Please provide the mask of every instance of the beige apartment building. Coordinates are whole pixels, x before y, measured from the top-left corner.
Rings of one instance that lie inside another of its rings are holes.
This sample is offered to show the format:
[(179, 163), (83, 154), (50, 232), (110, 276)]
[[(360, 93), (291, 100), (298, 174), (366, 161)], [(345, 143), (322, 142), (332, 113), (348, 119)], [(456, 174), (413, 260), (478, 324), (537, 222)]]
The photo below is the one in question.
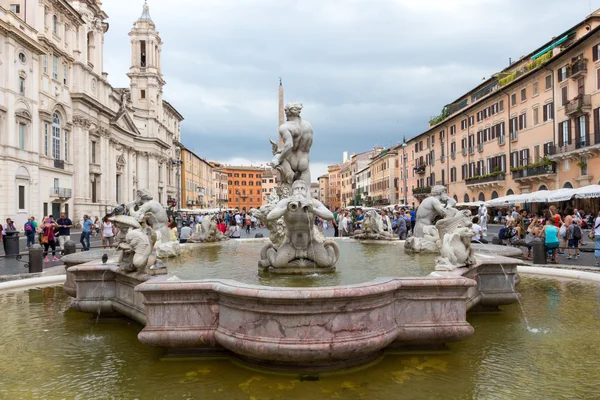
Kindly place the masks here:
[(278, 184), (278, 178), (279, 174), (272, 169), (269, 168), (264, 171), (262, 182), (262, 194), (263, 204), (268, 204), (271, 193), (277, 188)]
[(600, 47), (600, 9), (577, 25), (560, 34), (484, 82), (445, 107), (440, 115), (431, 120), (429, 129), (411, 140), (406, 148), (409, 173), (407, 180), (411, 193), (417, 198), (423, 197), (436, 184), (447, 185), (449, 193), (458, 201), (482, 201), (515, 193), (525, 193), (539, 190), (578, 187), (600, 182)]
[(329, 207), (334, 210), (337, 208), (341, 207), (341, 173), (340, 175), (341, 164), (337, 164), (328, 166), (328, 172), (329, 194)]
[(192, 151), (186, 148), (181, 145), (181, 196), (182, 208), (194, 209), (211, 208), (215, 206), (213, 195), (213, 165), (209, 162), (199, 157)]
[(329, 191), (329, 174), (325, 174), (319, 177), (318, 176), (319, 192), (319, 196), (318, 200), (323, 204), (328, 207), (330, 202)]
[(346, 207), (352, 204), (354, 198), (352, 186), (352, 174), (351, 163), (349, 159), (348, 161), (346, 155), (344, 162), (340, 166), (340, 173), (339, 171), (340, 179), (341, 203), (341, 207)]
[(399, 180), (397, 175), (398, 165), (398, 151), (394, 148), (384, 150), (374, 157), (369, 164), (370, 178), (370, 186), (368, 200), (375, 206), (380, 206), (393, 204), (397, 203), (398, 197), (397, 191)]
[(230, 207), (228, 207), (228, 174), (222, 170), (220, 163), (210, 162), (213, 167), (213, 196), (212, 203), (214, 208), (226, 209)]

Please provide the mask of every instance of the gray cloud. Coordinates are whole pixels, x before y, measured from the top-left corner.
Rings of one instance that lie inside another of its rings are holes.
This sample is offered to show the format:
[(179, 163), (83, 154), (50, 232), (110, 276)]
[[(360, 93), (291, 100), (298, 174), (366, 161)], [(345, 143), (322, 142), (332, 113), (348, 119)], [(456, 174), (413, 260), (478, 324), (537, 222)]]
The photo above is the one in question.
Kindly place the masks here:
[[(182, 141), (201, 156), (217, 160), (228, 160), (239, 156), (251, 160), (268, 160), (271, 155), (267, 140), (277, 135), (277, 99), (278, 77), (283, 77), (287, 101), (302, 101), (305, 105), (302, 115), (313, 124), (316, 133), (311, 158), (322, 165), (341, 161), (341, 151), (361, 152), (375, 145), (390, 145), (424, 131), (431, 116), (438, 114), (442, 107), (507, 65), (509, 57), (518, 59), (582, 20), (590, 12), (588, 0), (565, 1), (555, 0), (370, 0), (302, 0), (290, 1), (262, 0), (150, 0), (150, 12), (164, 42), (162, 55), (164, 76), (167, 82), (163, 94), (186, 118), (182, 126)], [(105, 67), (114, 86), (126, 86), (130, 47), (127, 34), (133, 22), (141, 13), (142, 2), (103, 0), (103, 7), (108, 14), (111, 27), (105, 39)], [(600, 8), (600, 0), (592, 0), (592, 6)]]

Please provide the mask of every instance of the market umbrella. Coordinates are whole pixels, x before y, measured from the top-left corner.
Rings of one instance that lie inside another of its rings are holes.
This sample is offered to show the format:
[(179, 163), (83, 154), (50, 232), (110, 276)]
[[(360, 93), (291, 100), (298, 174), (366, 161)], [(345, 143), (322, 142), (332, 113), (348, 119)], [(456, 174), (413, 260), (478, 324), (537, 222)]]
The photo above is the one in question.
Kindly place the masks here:
[(589, 185), (581, 188), (575, 189), (573, 190), (575, 191), (574, 196), (576, 198), (596, 198), (600, 197), (600, 185)]

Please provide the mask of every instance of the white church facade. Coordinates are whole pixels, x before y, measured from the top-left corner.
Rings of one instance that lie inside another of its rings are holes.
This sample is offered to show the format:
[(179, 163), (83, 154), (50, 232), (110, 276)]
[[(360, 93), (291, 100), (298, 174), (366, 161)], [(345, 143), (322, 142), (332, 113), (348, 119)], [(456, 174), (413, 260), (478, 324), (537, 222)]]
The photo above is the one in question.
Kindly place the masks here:
[(130, 31), (131, 49), (130, 88), (112, 88), (103, 69), (103, 41), (108, 28), (107, 17), (97, 0), (0, 0), (0, 219), (10, 217), (21, 226), (30, 215), (40, 218), (45, 215), (67, 212), (74, 221), (84, 214), (102, 217), (113, 206), (133, 199), (137, 189), (148, 188), (156, 199), (166, 206), (168, 198), (177, 198), (177, 180), (175, 162), (179, 157), (180, 125), (183, 118), (162, 96), (162, 89), (165, 84), (161, 70), (161, 40), (145, 3), (141, 16)]

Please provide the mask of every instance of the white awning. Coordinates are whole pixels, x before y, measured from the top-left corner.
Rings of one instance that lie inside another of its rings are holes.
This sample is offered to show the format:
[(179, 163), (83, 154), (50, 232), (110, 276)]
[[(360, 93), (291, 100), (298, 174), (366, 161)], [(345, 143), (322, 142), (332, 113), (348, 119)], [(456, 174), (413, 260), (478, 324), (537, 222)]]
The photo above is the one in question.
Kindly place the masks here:
[(581, 188), (575, 189), (574, 197), (577, 198), (596, 198), (600, 197), (600, 185), (590, 185)]
[(531, 193), (523, 194), (509, 195), (488, 201), (484, 204), (491, 207), (498, 207), (507, 206), (512, 204), (529, 203), (548, 203), (566, 201), (575, 198), (600, 198), (600, 185), (589, 185), (584, 187), (576, 189), (570, 188), (564, 188), (556, 190), (542, 190)]

